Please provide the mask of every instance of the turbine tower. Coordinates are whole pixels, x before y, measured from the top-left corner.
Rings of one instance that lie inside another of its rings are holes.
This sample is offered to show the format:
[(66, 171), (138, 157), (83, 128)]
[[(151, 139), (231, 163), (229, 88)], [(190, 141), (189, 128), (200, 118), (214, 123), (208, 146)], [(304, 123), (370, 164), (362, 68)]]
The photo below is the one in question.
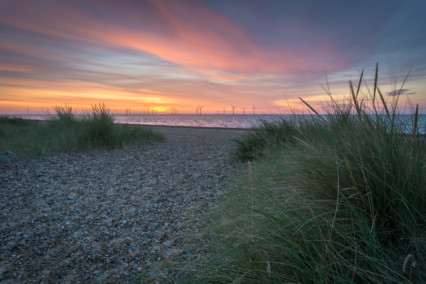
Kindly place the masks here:
[(234, 116), (235, 112), (234, 114), (235, 107), (236, 108), (238, 107), (236, 106), (231, 105), (232, 109), (232, 113)]
[(201, 115), (202, 114), (202, 110), (203, 106), (199, 106), (197, 109), (199, 110), (199, 114)]

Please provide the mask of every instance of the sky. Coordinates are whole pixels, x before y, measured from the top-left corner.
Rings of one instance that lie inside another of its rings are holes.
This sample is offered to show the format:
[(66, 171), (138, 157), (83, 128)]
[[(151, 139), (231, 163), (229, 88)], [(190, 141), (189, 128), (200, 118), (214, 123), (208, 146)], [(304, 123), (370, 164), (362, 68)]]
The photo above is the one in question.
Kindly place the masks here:
[[(355, 1), (325, 0), (320, 1), (264, 0), (145, 0), (62, 0), (0, 0), (0, 113), (41, 113), (58, 106), (70, 106), (75, 110), (89, 110), (92, 104), (105, 103), (113, 112), (163, 112), (194, 113), (201, 108), (203, 113), (230, 113), (234, 105), (236, 113), (286, 113), (292, 110), (301, 111), (304, 106), (299, 97), (314, 106), (322, 106), (329, 98), (323, 87), (328, 85), (333, 97), (341, 99), (349, 95), (349, 81), (359, 81), (360, 71), (364, 70), (365, 85), (372, 89), (376, 63), (379, 63), (379, 86), (388, 101), (395, 100), (395, 90), (402, 89), (401, 105), (419, 104), (421, 110), (426, 109), (426, 0), (359, 0)], [(400, 85), (409, 71), (409, 76), (404, 86)], [(365, 87), (363, 94), (369, 93)]]

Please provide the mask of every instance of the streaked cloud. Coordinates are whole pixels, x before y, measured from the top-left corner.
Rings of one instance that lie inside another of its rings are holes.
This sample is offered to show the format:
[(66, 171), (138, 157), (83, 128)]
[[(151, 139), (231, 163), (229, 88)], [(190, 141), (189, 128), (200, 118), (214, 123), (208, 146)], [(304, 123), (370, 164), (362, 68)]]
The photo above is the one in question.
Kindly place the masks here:
[(410, 95), (414, 95), (417, 94), (413, 92), (409, 92), (409, 89), (398, 89), (400, 90), (395, 90), (387, 93), (388, 96)]
[[(150, 104), (177, 105), (181, 109), (193, 110), (193, 105), (203, 104), (212, 111), (225, 104), (256, 105), (264, 109), (285, 108), (283, 99), (296, 103), (298, 95), (316, 101), (324, 95), (320, 84), (324, 82), (326, 72), (337, 94), (347, 92), (347, 82), (358, 76), (362, 68), (373, 69), (375, 62), (380, 61), (385, 70), (392, 68), (392, 59), (403, 73), (413, 66), (411, 94), (426, 106), (424, 77), (426, 73), (425, 37), (420, 34), (426, 26), (419, 11), (426, 6), (422, 1), (415, 1), (409, 5), (396, 0), (371, 3), (366, 10), (364, 1), (347, 3), (340, 1), (309, 1), (297, 3), (282, 1), (174, 1), (161, 0), (140, 1), (106, 1), (2, 0), (0, 4), (0, 79), (0, 101), (35, 102), (40, 95), (46, 103), (57, 104), (67, 100), (69, 104), (97, 103), (100, 99), (119, 108), (127, 108), (126, 104), (140, 109)], [(388, 94), (392, 96), (391, 83), (384, 83)], [(366, 73), (373, 77), (374, 70)]]

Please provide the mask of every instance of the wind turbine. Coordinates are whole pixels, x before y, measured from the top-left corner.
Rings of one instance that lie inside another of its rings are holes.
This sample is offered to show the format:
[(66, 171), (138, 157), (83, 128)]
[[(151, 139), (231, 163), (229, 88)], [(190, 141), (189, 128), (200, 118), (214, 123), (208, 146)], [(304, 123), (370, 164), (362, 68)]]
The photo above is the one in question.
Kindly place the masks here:
[(256, 112), (256, 107), (252, 106), (253, 112), (253, 114), (257, 114), (256, 113), (255, 110)]
[(233, 116), (234, 114), (234, 109), (238, 107), (236, 106), (231, 105), (232, 109), (233, 114), (232, 112)]

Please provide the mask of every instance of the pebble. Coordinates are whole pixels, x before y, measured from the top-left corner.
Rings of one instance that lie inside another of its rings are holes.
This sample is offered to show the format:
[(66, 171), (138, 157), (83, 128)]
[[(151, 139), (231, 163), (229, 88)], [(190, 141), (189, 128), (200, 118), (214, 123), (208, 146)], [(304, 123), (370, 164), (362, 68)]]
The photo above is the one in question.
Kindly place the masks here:
[(92, 282), (119, 281), (132, 279), (158, 261), (165, 261), (192, 254), (183, 249), (192, 236), (198, 232), (197, 216), (199, 212), (214, 207), (215, 200), (227, 192), (242, 165), (229, 161), (228, 154), (234, 145), (232, 140), (242, 136), (246, 131), (188, 128), (154, 127), (154, 131), (162, 132), (166, 137), (166, 142), (149, 145), (130, 146), (110, 151), (93, 151), (66, 153), (50, 157), (0, 164), (0, 234), (1, 238), (0, 255), (0, 281), (12, 282)]

